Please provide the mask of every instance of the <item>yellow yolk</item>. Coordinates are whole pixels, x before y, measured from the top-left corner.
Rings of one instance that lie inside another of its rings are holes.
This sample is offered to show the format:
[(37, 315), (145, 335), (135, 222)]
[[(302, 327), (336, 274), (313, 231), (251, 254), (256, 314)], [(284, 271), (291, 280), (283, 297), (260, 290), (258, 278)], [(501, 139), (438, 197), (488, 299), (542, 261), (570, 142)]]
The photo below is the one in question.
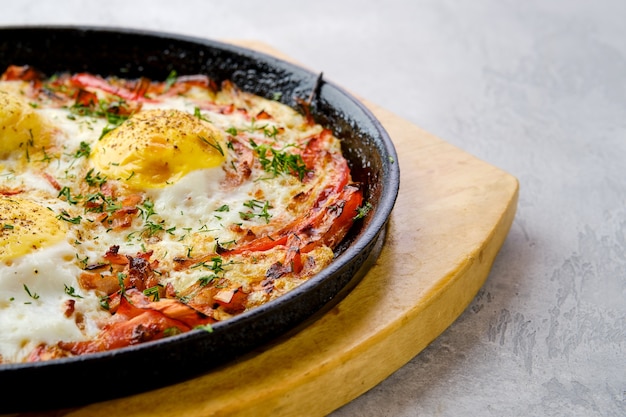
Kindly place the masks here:
[(221, 133), (209, 123), (184, 111), (174, 110), (145, 110), (134, 115), (117, 128), (109, 132), (96, 144), (92, 154), (96, 165), (102, 173), (113, 179), (118, 179), (135, 188), (161, 188), (173, 183), (194, 170), (212, 168), (223, 164), (225, 149)]
[(12, 260), (40, 248), (49, 246), (64, 239), (68, 227), (57, 220), (54, 212), (33, 202), (19, 198), (0, 197), (0, 243), (0, 261)]
[(46, 125), (42, 119), (27, 102), (20, 97), (6, 91), (0, 90), (0, 157), (4, 157), (16, 150), (22, 149), (24, 153), (28, 152), (28, 148), (40, 148), (47, 145), (49, 141), (49, 129), (46, 129)]

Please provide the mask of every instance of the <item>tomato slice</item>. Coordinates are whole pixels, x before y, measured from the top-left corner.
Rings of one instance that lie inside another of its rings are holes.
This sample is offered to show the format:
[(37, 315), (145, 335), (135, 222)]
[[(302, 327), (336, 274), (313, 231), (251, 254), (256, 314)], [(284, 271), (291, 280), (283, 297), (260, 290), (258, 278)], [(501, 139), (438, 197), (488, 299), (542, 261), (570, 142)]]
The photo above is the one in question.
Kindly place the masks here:
[(164, 299), (157, 301), (151, 301), (137, 289), (129, 289), (121, 297), (119, 293), (119, 306), (114, 315), (115, 321), (107, 325), (94, 340), (75, 342), (59, 342), (58, 347), (75, 355), (110, 350), (141, 343), (152, 340), (157, 340), (171, 335), (189, 331), (196, 326), (209, 324), (215, 321), (201, 314), (195, 310), (175, 299)]
[[(299, 252), (306, 253), (323, 244), (332, 247), (339, 243), (345, 236), (352, 225), (363, 200), (363, 195), (361, 189), (355, 185), (346, 185), (343, 190), (332, 198), (328, 198), (325, 206), (309, 212), (300, 217), (274, 235), (266, 236), (256, 239), (239, 247), (221, 251), (221, 255), (236, 254), (247, 252), (266, 251), (282, 245), (288, 247), (286, 262), (295, 262), (295, 269), (301, 270), (301, 261), (299, 261)], [(298, 237), (297, 241), (290, 237), (294, 235)]]

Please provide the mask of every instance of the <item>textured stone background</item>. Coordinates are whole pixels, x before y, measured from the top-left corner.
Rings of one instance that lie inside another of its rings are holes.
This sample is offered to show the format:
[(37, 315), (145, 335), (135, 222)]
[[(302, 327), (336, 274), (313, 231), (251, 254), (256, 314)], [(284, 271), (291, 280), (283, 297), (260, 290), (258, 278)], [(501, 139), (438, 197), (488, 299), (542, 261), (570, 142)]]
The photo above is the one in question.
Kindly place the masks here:
[(2, 1), (0, 24), (59, 23), (108, 25), (162, 30), (205, 37), (255, 39), (268, 43), (339, 84), (478, 157), (515, 175), (520, 181), (520, 198), (516, 220), (486, 283), (467, 311), (421, 354), (369, 392), (332, 414), (336, 417), (359, 416), (626, 416), (626, 24), (626, 1), (620, 0), (518, 0), (316, 1), (304, 2), (269, 0), (253, 1), (40, 1)]

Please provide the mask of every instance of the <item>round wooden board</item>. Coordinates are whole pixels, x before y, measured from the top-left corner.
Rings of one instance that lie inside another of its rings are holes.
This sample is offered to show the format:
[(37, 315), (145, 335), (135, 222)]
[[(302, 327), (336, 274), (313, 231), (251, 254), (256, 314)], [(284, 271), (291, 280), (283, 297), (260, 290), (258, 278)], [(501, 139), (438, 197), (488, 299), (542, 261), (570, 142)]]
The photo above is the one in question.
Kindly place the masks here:
[[(362, 394), (386, 378), (420, 352), (456, 319), (470, 303), (484, 282), (513, 221), (517, 204), (518, 182), (516, 178), (452, 146), (389, 112), (370, 103), (365, 103), (385, 126), (398, 151), (401, 174), (400, 193), (389, 223), (386, 240), (378, 259), (356, 288), (335, 307), (269, 346), (226, 366), (194, 379), (153, 391), (70, 410), (50, 412), (49, 416), (106, 417), (122, 414), (126, 417), (204, 416), (324, 416)], [(287, 58), (262, 43), (237, 41), (242, 45)]]

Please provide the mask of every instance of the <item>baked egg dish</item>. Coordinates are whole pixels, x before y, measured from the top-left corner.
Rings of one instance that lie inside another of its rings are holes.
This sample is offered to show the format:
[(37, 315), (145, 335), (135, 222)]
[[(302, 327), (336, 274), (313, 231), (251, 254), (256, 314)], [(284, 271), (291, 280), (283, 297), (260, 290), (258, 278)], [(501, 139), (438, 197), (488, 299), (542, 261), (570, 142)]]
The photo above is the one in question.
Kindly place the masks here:
[(332, 262), (335, 250), (352, 226), (369, 211), (359, 184), (353, 181), (339, 140), (332, 132), (278, 101), (243, 92), (228, 80), (218, 85), (203, 75), (170, 76), (164, 81), (108, 77), (87, 73), (40, 74), (32, 67), (9, 66), (0, 81), (0, 363), (33, 362), (110, 350), (171, 336), (199, 328), (211, 332), (211, 324), (228, 319), (270, 301), (301, 285)]

